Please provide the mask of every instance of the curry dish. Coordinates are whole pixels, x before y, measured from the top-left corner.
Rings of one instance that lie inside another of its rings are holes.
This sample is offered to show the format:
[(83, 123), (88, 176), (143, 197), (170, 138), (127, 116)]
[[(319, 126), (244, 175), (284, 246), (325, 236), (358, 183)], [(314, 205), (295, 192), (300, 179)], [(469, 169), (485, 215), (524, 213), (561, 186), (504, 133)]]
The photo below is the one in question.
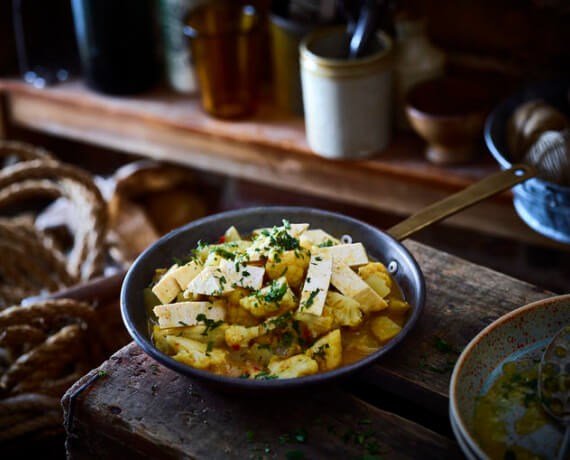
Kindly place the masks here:
[(331, 370), (356, 361), (376, 351), (400, 333), (409, 316), (410, 306), (403, 300), (400, 290), (382, 263), (371, 261), (361, 243), (344, 243), (320, 229), (309, 229), (309, 224), (295, 224), (284, 221), (282, 226), (256, 230), (250, 239), (242, 238), (235, 227), (229, 228), (216, 244), (199, 243), (184, 260), (176, 260), (171, 267), (157, 269), (154, 279), (144, 293), (154, 345), (162, 352), (187, 365), (222, 375), (253, 379), (278, 379), (301, 377)]

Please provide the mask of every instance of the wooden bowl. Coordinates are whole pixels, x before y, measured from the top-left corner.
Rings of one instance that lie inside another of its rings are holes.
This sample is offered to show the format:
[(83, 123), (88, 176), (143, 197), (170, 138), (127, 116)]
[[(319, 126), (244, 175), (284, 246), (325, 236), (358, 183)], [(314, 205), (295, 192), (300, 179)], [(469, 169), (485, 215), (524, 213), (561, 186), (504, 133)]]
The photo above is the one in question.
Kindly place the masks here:
[(474, 81), (454, 78), (438, 78), (423, 82), (415, 86), (408, 94), (406, 100), (406, 114), (412, 127), (428, 144), (426, 155), (428, 160), (435, 163), (460, 163), (474, 159), (479, 151), (479, 143), (482, 134), (485, 120), (489, 107), (489, 96), (484, 87)]

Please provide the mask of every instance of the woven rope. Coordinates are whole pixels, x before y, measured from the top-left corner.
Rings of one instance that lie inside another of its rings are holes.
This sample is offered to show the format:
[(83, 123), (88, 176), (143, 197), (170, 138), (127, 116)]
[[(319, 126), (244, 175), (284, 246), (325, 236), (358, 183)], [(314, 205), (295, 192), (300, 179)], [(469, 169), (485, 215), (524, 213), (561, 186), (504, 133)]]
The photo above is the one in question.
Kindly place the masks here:
[(63, 431), (61, 411), (49, 412), (35, 418), (31, 418), (25, 422), (16, 424), (9, 428), (0, 431), (0, 441), (11, 439), (20, 436), (50, 427), (59, 427), (59, 431)]
[[(45, 286), (50, 291), (55, 291), (59, 289), (61, 285), (56, 281), (52, 277), (49, 269), (35, 261), (32, 256), (21, 248), (10, 243), (3, 239), (0, 239), (0, 252), (2, 255), (2, 262), (4, 267), (10, 265), (14, 268), (28, 275), (30, 280), (32, 280), (37, 287), (36, 292), (40, 293), (41, 286)], [(27, 286), (19, 285), (17, 286), (25, 289)]]
[[(89, 218), (79, 218), (79, 234), (85, 237), (81, 240), (77, 239), (73, 249), (80, 254), (74, 258), (69, 270), (73, 273), (79, 273), (81, 264), (86, 263), (81, 274), (81, 279), (89, 279), (101, 272), (105, 254), (105, 238), (107, 226), (107, 208), (99, 190), (89, 174), (69, 165), (33, 160), (6, 167), (0, 171), (0, 189), (22, 182), (26, 182), (32, 179), (44, 179), (48, 177), (58, 179), (63, 195), (75, 203), (77, 209), (81, 212), (86, 212)], [(27, 191), (21, 194), (32, 193)], [(50, 189), (50, 193), (54, 191)]]
[(5, 350), (12, 350), (7, 354), (8, 366), (0, 369), (0, 392), (5, 399), (0, 399), (0, 441), (34, 433), (46, 436), (54, 430), (61, 430), (62, 415), (59, 400), (68, 388), (91, 368), (100, 363), (103, 357), (99, 344), (101, 335), (97, 328), (96, 311), (87, 304), (70, 299), (55, 299), (28, 305), (10, 307), (0, 312), (0, 345)]
[(0, 332), (0, 346), (19, 344), (26, 342), (34, 344), (45, 340), (46, 336), (45, 332), (42, 329), (28, 325), (16, 325), (7, 327)]
[(56, 275), (60, 282), (60, 285), (67, 286), (71, 286), (77, 282), (77, 278), (71, 275), (67, 269), (67, 262), (63, 253), (56, 248), (52, 240), (44, 235), (31, 225), (15, 224), (8, 222), (0, 221), (0, 239), (4, 239), (12, 244), (21, 248), (26, 254), (33, 254), (34, 261), (38, 262), (45, 266), (50, 272), (50, 276)]
[(107, 208), (98, 188), (89, 174), (75, 167), (58, 163), (46, 152), (32, 147), (18, 144), (7, 145), (0, 141), (0, 156), (14, 154), (26, 161), (5, 167), (0, 172), (0, 208), (11, 205), (20, 201), (41, 196), (52, 198), (64, 197), (72, 203), (75, 209), (76, 227), (73, 247), (67, 257), (58, 249), (53, 240), (30, 224), (26, 225), (22, 222), (14, 224), (0, 218), (0, 244), (8, 244), (14, 248), (21, 248), (25, 253), (35, 255), (19, 261), (21, 253), (14, 249), (7, 252), (6, 257), (0, 258), (0, 273), (3, 279), (3, 285), (0, 281), (0, 309), (21, 301), (26, 296), (39, 294), (43, 288), (52, 291), (75, 284), (80, 280), (87, 280), (102, 273), (106, 249), (105, 242), (107, 227)]
[(25, 143), (16, 141), (8, 141), (2, 140), (0, 143), (0, 157), (4, 157), (15, 156), (24, 161), (39, 159), (46, 161), (53, 160), (54, 158), (50, 152), (42, 148)]

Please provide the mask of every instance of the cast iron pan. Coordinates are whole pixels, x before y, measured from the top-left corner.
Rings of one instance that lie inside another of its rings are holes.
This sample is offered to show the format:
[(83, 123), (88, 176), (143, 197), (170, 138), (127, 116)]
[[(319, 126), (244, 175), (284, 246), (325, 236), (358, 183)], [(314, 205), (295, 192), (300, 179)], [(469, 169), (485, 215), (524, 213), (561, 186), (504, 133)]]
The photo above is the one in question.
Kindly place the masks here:
[[(245, 209), (217, 214), (195, 221), (164, 236), (141, 254), (130, 268), (123, 283), (121, 294), (121, 309), (123, 320), (130, 334), (138, 345), (155, 360), (179, 373), (226, 390), (242, 390), (262, 391), (291, 390), (334, 381), (351, 375), (375, 362), (401, 343), (419, 320), (425, 302), (425, 284), (422, 272), (414, 258), (399, 241), (427, 226), (535, 175), (534, 169), (525, 165), (515, 165), (510, 169), (493, 175), (429, 207), (385, 232), (358, 220), (339, 214), (315, 209), (298, 207), (262, 207)], [(175, 360), (155, 348), (151, 341), (146, 311), (143, 300), (143, 289), (148, 286), (157, 268), (171, 265), (173, 257), (185, 254), (197, 244), (198, 240), (213, 243), (233, 224), (244, 236), (257, 228), (280, 224), (282, 218), (294, 223), (309, 223), (312, 228), (321, 228), (339, 239), (343, 235), (351, 235), (353, 242), (362, 242), (371, 258), (381, 261), (388, 267), (412, 308), (410, 318), (400, 333), (385, 346), (368, 356), (352, 364), (324, 373), (294, 379), (254, 380), (222, 376), (190, 367)]]

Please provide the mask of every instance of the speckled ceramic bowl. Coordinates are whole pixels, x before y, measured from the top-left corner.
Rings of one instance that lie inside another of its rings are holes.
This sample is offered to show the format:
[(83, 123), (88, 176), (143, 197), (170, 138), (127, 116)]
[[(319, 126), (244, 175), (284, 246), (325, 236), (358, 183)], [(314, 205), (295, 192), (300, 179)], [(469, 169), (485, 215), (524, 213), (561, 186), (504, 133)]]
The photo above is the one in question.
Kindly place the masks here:
[[(546, 346), (551, 338), (564, 326), (570, 324), (570, 294), (550, 298), (532, 303), (517, 309), (503, 316), (481, 331), (467, 346), (457, 361), (450, 383), (450, 400), (449, 411), (452, 429), (465, 455), (470, 459), (489, 459), (472, 435), (472, 420), (476, 403), (476, 398), (482, 390), (486, 390), (497, 377), (503, 364), (526, 353)], [(556, 452), (552, 439), (545, 436), (543, 452)]]

